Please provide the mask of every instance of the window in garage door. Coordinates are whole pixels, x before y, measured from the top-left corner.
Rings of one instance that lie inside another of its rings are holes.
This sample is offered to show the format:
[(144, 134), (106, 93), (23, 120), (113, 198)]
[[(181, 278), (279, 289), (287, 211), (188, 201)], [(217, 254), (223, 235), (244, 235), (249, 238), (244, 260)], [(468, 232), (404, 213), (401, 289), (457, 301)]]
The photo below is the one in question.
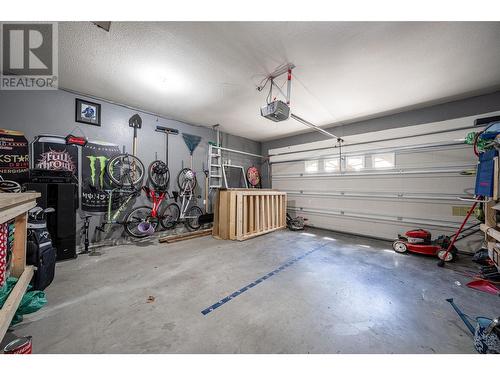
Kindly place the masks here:
[(340, 159), (338, 156), (337, 158), (325, 159), (324, 162), (324, 171), (327, 172), (335, 172), (340, 170)]
[(318, 160), (306, 160), (305, 163), (305, 172), (308, 173), (313, 173), (318, 172), (319, 162)]
[(359, 171), (365, 168), (365, 157), (364, 155), (362, 156), (348, 156), (346, 159), (346, 167), (347, 171)]
[(372, 155), (372, 167), (376, 169), (379, 169), (394, 168), (395, 164), (395, 154), (393, 153), (386, 153), (382, 154), (376, 154)]

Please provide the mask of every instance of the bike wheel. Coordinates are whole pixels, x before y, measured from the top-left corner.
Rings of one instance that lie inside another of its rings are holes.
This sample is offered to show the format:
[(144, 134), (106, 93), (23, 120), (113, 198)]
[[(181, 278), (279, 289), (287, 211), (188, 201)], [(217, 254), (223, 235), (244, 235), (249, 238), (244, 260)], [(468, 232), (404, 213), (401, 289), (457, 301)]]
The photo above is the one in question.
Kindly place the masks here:
[(184, 191), (189, 192), (193, 192), (196, 186), (197, 182), (195, 174), (190, 168), (183, 168), (179, 173), (177, 177), (177, 181), (179, 189), (180, 189), (181, 193)]
[(0, 192), (9, 193), (20, 193), (22, 189), (20, 184), (14, 181), (10, 180), (1, 180), (0, 183)]
[(152, 208), (147, 206), (141, 206), (135, 208), (125, 216), (124, 227), (126, 233), (133, 237), (138, 238), (144, 238), (150, 235), (139, 230), (138, 225), (145, 222), (152, 224), (156, 231), (158, 224), (158, 219), (151, 217), (151, 212)]
[(161, 190), (166, 188), (169, 182), (170, 174), (168, 167), (164, 162), (160, 160), (156, 160), (151, 163), (148, 168), (148, 176), (150, 181), (156, 189), (160, 189)]
[(142, 162), (136, 156), (125, 154), (120, 154), (111, 158), (106, 165), (106, 174), (112, 183), (120, 187), (133, 187), (141, 183), (144, 177), (145, 170)]
[(179, 219), (180, 215), (180, 210), (179, 206), (175, 203), (170, 203), (161, 214), (160, 222), (161, 226), (165, 229), (170, 229), (174, 228)]
[(185, 223), (186, 227), (190, 230), (198, 230), (201, 226), (198, 219), (203, 213), (202, 209), (200, 207), (196, 206), (191, 206), (187, 211), (185, 217)]

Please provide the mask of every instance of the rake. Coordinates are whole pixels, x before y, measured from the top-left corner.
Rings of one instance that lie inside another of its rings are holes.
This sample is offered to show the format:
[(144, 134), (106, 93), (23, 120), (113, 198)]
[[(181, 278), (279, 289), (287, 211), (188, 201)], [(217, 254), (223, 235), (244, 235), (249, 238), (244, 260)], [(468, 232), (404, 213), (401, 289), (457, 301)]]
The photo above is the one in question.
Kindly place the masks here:
[(190, 154), (190, 167), (192, 171), (193, 169), (193, 154), (195, 149), (196, 149), (200, 142), (202, 138), (200, 136), (184, 133), (182, 133), (182, 136), (185, 143), (189, 150)]

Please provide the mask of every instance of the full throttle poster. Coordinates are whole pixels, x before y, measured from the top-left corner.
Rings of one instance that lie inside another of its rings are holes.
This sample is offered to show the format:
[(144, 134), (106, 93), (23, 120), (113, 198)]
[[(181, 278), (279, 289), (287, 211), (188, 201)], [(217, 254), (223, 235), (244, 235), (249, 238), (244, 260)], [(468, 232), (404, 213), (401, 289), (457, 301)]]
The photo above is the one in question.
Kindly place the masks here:
[[(108, 195), (105, 190), (108, 190), (112, 187), (105, 173), (105, 167), (108, 160), (113, 156), (120, 153), (118, 145), (106, 143), (94, 142), (89, 142), (82, 148), (82, 210), (92, 212), (106, 212), (108, 205)], [(112, 208), (117, 209), (119, 202), (119, 196), (115, 195), (112, 204)]]
[(71, 171), (75, 177), (78, 178), (78, 148), (74, 145), (66, 145), (65, 139), (61, 137), (51, 136), (41, 136), (36, 138), (33, 144), (33, 162), (34, 168), (59, 171)]

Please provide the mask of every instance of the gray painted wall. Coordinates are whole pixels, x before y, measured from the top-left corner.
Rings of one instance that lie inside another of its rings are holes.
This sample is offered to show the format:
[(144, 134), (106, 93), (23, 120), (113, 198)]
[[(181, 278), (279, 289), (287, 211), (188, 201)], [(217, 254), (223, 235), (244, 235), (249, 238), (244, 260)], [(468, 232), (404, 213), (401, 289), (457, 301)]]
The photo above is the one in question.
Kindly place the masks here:
[[(89, 140), (111, 142), (125, 147), (128, 152), (132, 152), (133, 128), (128, 126), (128, 119), (137, 112), (142, 117), (143, 123), (142, 129), (138, 130), (138, 156), (146, 166), (156, 158), (156, 153), (160, 159), (165, 160), (165, 136), (161, 133), (153, 131), (157, 125), (178, 129), (180, 133), (195, 134), (203, 138), (199, 145), (194, 152), (193, 163), (193, 168), (197, 173), (199, 187), (196, 193), (203, 198), (198, 200), (197, 204), (203, 207), (204, 187), (203, 167), (207, 168), (207, 159), (208, 141), (215, 141), (215, 132), (210, 128), (189, 125), (185, 123), (160, 117), (137, 110), (61, 90), (55, 91), (0, 91), (0, 128), (24, 131), (29, 142), (38, 134), (66, 135), (70, 133), (77, 135), (84, 134)], [(189, 167), (189, 152), (181, 135), (169, 136), (169, 166), (171, 174), (170, 191), (174, 188), (178, 190), (175, 182), (177, 174), (183, 167)], [(101, 127), (92, 126), (75, 122), (75, 97), (82, 98), (101, 103), (102, 107)], [(261, 154), (261, 143), (228, 134), (222, 134), (222, 146), (258, 154)], [(260, 160), (231, 154), (223, 156), (230, 158), (232, 163), (246, 167), (260, 163)], [(113, 234), (115, 239), (120, 234)], [(79, 220), (76, 228), (80, 227)]]

